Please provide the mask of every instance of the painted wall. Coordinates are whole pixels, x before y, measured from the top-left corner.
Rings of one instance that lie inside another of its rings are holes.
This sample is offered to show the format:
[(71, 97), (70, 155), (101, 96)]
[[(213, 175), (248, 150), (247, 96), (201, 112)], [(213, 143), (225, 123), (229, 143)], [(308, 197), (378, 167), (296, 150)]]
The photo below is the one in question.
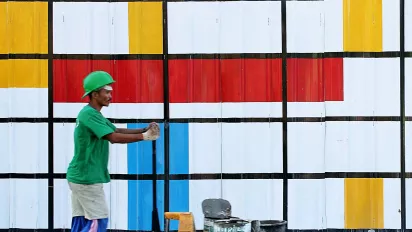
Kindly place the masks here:
[[(145, 127), (152, 120), (160, 122), (163, 133), (156, 143), (157, 185), (157, 202), (163, 229), (165, 156), (169, 156), (169, 211), (190, 211), (195, 214), (197, 230), (203, 228), (201, 201), (206, 198), (223, 197), (232, 203), (233, 215), (248, 219), (287, 219), (289, 229), (299, 230), (384, 228), (401, 229), (401, 205), (406, 207), (406, 228), (412, 229), (412, 180), (406, 178), (406, 202), (401, 202), (401, 139), (405, 140), (405, 160), (407, 177), (412, 173), (412, 123), (412, 0), (405, 0), (405, 96), (401, 95), (401, 83), (400, 0), (252, 1), (171, 1), (167, 2), (149, 1), (118, 2), (32, 1), (0, 1), (0, 143), (2, 161), (0, 165), (0, 230), (25, 229), (70, 228), (71, 218), (70, 193), (64, 175), (73, 153), (74, 118), (86, 101), (81, 101), (83, 77), (90, 71), (102, 69), (111, 73), (115, 79), (113, 103), (102, 112), (120, 127), (127, 128)], [(110, 209), (110, 229), (151, 231), (152, 198), (152, 145), (149, 141), (126, 145), (111, 145), (110, 170), (113, 182), (105, 186)], [(401, 116), (401, 98), (405, 100), (406, 122)], [(286, 4), (286, 18), (282, 19), (282, 2)], [(405, 137), (401, 136), (401, 124), (405, 122)]]

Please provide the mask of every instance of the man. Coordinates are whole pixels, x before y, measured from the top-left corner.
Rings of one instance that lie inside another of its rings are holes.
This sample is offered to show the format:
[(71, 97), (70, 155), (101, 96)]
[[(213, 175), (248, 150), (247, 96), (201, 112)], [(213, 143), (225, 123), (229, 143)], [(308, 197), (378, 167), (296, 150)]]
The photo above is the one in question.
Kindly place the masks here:
[(96, 232), (106, 231), (107, 229), (109, 215), (108, 208), (105, 199), (103, 184), (110, 182), (110, 176), (108, 171), (109, 151), (109, 143), (131, 143), (146, 140), (155, 140), (159, 138), (159, 126), (155, 123), (151, 123), (147, 128), (141, 129), (129, 129), (117, 128), (107, 119), (101, 113), (102, 107), (108, 106), (112, 98), (111, 95), (112, 89), (111, 84), (115, 82), (109, 73), (102, 71), (96, 71), (89, 74), (83, 81), (83, 87), (85, 92), (82, 98), (88, 96), (90, 100), (88, 104), (80, 111), (77, 117), (74, 133), (74, 156), (67, 170), (67, 180), (72, 193), (72, 232), (83, 232), (87, 231)]

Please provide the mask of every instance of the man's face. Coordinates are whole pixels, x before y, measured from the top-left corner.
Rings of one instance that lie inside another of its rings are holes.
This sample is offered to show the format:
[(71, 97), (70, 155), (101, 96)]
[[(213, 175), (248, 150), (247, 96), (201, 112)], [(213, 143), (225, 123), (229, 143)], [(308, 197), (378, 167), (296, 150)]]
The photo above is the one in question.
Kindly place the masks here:
[(112, 97), (111, 92), (113, 91), (109, 89), (111, 88), (102, 88), (96, 93), (94, 97), (97, 102), (99, 105), (104, 106), (109, 106), (111, 99), (112, 101)]

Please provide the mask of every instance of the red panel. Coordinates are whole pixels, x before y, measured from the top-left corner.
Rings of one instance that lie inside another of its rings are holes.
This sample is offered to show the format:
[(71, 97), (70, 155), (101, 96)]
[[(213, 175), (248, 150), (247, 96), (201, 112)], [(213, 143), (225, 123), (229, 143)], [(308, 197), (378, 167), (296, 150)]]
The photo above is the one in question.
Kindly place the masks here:
[(212, 59), (200, 59), (186, 60), (180, 59), (169, 61), (170, 102), (174, 103), (193, 102), (280, 102), (282, 98), (281, 85), (282, 81), (281, 72), (281, 59), (226, 59), (222, 60)]
[(92, 71), (97, 70), (103, 70), (109, 72), (117, 82), (113, 84), (113, 103), (159, 103), (163, 102), (163, 60), (54, 60), (54, 68), (53, 72), (54, 80), (54, 102), (87, 102), (87, 98), (82, 100), (83, 90), (82, 82), (85, 76)]
[(203, 60), (199, 59), (194, 59), (188, 60), (178, 59), (178, 60), (169, 60), (169, 70), (170, 102), (177, 103), (200, 102), (220, 102), (221, 96), (220, 91), (219, 60), (207, 59)]
[(343, 63), (342, 58), (328, 58), (324, 59), (320, 58), (319, 59), (309, 58), (290, 58), (287, 63), (288, 79), (288, 102), (320, 102), (334, 100), (343, 100)]
[(324, 61), (324, 75), (325, 95), (326, 101), (343, 101), (344, 99), (344, 88), (343, 65), (343, 58), (325, 58)]

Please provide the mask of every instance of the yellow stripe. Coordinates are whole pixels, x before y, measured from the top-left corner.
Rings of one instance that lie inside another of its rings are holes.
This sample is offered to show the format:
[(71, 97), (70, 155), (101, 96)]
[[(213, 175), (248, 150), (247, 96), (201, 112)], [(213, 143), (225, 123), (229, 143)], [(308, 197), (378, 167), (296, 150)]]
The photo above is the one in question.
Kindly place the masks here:
[(2, 54), (8, 53), (9, 46), (8, 43), (9, 38), (7, 31), (7, 2), (0, 2), (0, 53), (4, 53)]
[(0, 5), (0, 53), (41, 53), (46, 54), (48, 51), (48, 2), (2, 2)]
[(0, 60), (0, 70), (2, 70), (2, 74), (0, 77), (0, 88), (16, 87), (17, 88), (48, 88), (48, 60), (20, 59), (12, 59), (10, 60)]
[(162, 16), (162, 2), (128, 2), (129, 32), (129, 50), (130, 54), (163, 54), (163, 49)]
[(383, 51), (382, 44), (382, 0), (343, 0), (343, 13), (344, 35), (344, 51), (376, 52)]
[(383, 197), (383, 179), (364, 179), (350, 178), (345, 180), (345, 229), (365, 229), (369, 228), (380, 229), (384, 228), (384, 220)]

